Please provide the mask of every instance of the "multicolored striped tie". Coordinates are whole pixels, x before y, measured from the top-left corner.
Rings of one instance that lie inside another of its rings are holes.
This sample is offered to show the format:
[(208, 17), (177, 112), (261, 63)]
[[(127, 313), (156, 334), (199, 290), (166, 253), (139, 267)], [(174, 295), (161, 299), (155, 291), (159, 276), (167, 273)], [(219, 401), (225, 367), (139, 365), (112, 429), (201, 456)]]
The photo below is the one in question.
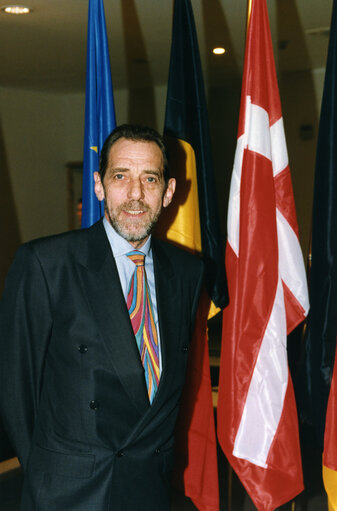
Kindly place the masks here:
[(145, 270), (145, 256), (142, 252), (136, 251), (132, 251), (126, 255), (132, 260), (136, 266), (135, 270), (131, 278), (128, 291), (127, 304), (133, 329), (144, 369), (150, 404), (152, 402), (158, 386), (160, 377), (158, 340), (156, 328), (154, 321), (152, 305)]

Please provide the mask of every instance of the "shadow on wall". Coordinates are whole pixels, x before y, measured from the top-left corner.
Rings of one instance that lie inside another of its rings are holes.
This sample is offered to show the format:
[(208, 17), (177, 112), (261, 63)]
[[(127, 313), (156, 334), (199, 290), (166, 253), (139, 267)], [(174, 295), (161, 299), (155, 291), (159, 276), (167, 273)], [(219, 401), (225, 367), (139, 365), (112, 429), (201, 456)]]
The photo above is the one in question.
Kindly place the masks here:
[[(16, 250), (21, 242), (20, 237), (19, 228), (14, 199), (11, 184), (2, 128), (0, 120), (0, 158), (1, 180), (0, 215), (0, 237), (1, 241), (0, 260), (0, 294), (2, 294), (5, 277), (12, 261)], [(12, 449), (4, 432), (0, 421), (0, 461), (4, 460), (14, 455)]]
[(129, 94), (128, 115), (128, 122), (142, 124), (157, 129), (157, 121), (153, 81), (151, 74), (143, 36), (140, 25), (134, 0), (122, 0), (121, 3), (125, 49), (126, 56), (127, 76)]
[(2, 245), (0, 253), (0, 293), (2, 293), (5, 277), (12, 261), (16, 250), (21, 243), (18, 220), (11, 183), (4, 138), (0, 119), (0, 153), (1, 185), (0, 214), (0, 233), (1, 245)]
[[(229, 190), (236, 146), (241, 90), (241, 73), (235, 57), (227, 21), (219, 0), (209, 1), (203, 0), (202, 4), (206, 47), (206, 73), (208, 85), (208, 110), (215, 176), (217, 187), (220, 221), (223, 233), (226, 233), (227, 213)], [(217, 56), (212, 53), (212, 49), (220, 43), (227, 49), (225, 55)]]

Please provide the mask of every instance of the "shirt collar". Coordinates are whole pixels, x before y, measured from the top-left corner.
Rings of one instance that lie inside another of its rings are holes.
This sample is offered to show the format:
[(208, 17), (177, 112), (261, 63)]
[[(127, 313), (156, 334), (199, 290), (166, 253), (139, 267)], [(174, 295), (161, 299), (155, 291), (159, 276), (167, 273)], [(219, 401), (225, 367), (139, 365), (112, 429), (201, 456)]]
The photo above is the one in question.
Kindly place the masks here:
[[(125, 255), (131, 251), (136, 250), (131, 244), (115, 231), (115, 230), (108, 221), (105, 216), (103, 219), (103, 224), (114, 255), (115, 257)], [(151, 246), (151, 234), (148, 239), (142, 247), (138, 250), (145, 254), (145, 257), (149, 253)]]

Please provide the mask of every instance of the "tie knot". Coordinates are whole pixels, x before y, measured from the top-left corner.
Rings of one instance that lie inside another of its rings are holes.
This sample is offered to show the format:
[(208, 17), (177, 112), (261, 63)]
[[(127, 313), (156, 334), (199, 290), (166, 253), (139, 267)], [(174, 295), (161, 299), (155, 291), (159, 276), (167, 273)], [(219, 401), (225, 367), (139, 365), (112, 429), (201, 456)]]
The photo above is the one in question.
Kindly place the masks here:
[(134, 264), (138, 267), (139, 266), (144, 266), (144, 264), (145, 254), (139, 251), (133, 251), (126, 254), (129, 259), (132, 260)]

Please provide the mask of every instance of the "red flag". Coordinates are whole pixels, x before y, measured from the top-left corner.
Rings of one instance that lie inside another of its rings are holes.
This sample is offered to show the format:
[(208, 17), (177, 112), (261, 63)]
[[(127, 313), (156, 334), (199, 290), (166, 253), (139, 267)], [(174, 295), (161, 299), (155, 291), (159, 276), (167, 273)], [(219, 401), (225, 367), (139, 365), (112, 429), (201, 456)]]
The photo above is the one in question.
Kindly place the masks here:
[(223, 450), (259, 510), (270, 511), (291, 499), (303, 489), (297, 418), (293, 389), (288, 367), (286, 346), (287, 334), (304, 319), (308, 311), (308, 294), (303, 259), (298, 239), (298, 231), (276, 74), (270, 32), (266, 0), (252, 0), (247, 36), (237, 145), (230, 192), (226, 257), (230, 304), (223, 314), (223, 332), (218, 401), (218, 437)]
[(176, 444), (176, 461), (173, 481), (175, 486), (185, 491), (199, 511), (219, 511), (219, 494), (217, 460), (217, 451), (212, 398), (209, 360), (207, 332), (206, 325), (209, 306), (209, 299), (206, 292), (204, 292), (199, 305), (194, 333), (191, 344), (186, 379), (177, 427)]

